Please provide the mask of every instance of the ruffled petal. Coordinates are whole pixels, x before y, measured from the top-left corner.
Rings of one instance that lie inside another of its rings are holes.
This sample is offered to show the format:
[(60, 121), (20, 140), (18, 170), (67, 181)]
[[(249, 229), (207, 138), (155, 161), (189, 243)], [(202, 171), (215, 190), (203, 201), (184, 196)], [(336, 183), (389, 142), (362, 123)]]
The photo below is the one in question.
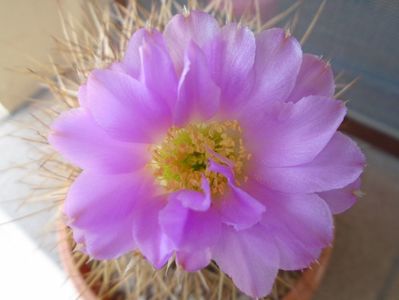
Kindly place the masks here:
[(48, 138), (51, 145), (55, 148), (68, 160), (81, 168), (86, 169), (103, 172), (113, 173), (130, 172), (144, 166), (149, 159), (147, 145), (141, 144), (126, 143), (113, 139), (100, 127), (95, 122), (90, 114), (84, 109), (80, 108), (68, 111), (62, 114), (52, 125), (52, 132)]
[(141, 64), (140, 49), (145, 42), (162, 46), (164, 43), (163, 38), (161, 33), (156, 30), (148, 30), (143, 28), (136, 31), (130, 39), (128, 43), (125, 55), (121, 63), (118, 63), (116, 66), (131, 76), (136, 79), (140, 79), (141, 68)]
[(136, 31), (129, 41), (125, 55), (122, 62), (113, 64), (111, 70), (125, 73), (142, 82), (156, 95), (168, 103), (171, 108), (174, 106), (176, 99), (178, 82), (177, 77), (171, 58), (169, 54), (162, 34), (158, 31), (154, 29), (149, 30), (144, 28)]
[(318, 155), (331, 139), (342, 122), (346, 113), (346, 109), (344, 103), (340, 101), (328, 98), (317, 96), (309, 96), (296, 103), (278, 103), (271, 109), (266, 111), (262, 119), (253, 130), (247, 132), (249, 144), (253, 141), (251, 152), (254, 154), (254, 163), (267, 167), (279, 167), (292, 166), (306, 163), (311, 161)]
[(214, 161), (215, 160), (209, 160), (209, 163), (208, 170), (217, 173), (222, 174), (227, 180), (230, 185), (233, 185), (235, 181), (233, 169), (233, 165), (223, 165)]
[(150, 199), (142, 198), (136, 207), (134, 214), (133, 235), (141, 252), (154, 267), (159, 269), (162, 268), (171, 256), (174, 249), (172, 243), (160, 227), (159, 218), (159, 214), (166, 204), (166, 200), (158, 197)]
[(208, 170), (221, 174), (227, 178), (230, 190), (228, 194), (224, 196), (218, 208), (222, 222), (226, 224), (231, 225), (237, 230), (241, 230), (249, 228), (256, 224), (261, 220), (262, 216), (266, 209), (263, 204), (262, 204), (246, 192), (235, 185), (233, 172), (230, 167), (219, 164), (211, 160)]
[(177, 200), (170, 199), (168, 204), (160, 213), (160, 223), (163, 230), (173, 243), (177, 250), (189, 252), (206, 249), (216, 243), (220, 235), (220, 230), (221, 226), (220, 219), (215, 210), (211, 208), (206, 211), (195, 211), (185, 207)]
[(190, 190), (181, 190), (170, 195), (170, 201), (178, 201), (185, 207), (193, 210), (200, 211), (206, 211), (210, 208), (211, 204), (211, 195), (209, 183), (207, 179), (204, 176), (202, 179), (202, 184), (201, 184), (203, 192), (199, 192)]
[(253, 169), (252, 177), (272, 189), (285, 192), (294, 193), (296, 192), (307, 193), (319, 192), (342, 188), (354, 181), (359, 177), (363, 170), (365, 165), (365, 158), (358, 146), (349, 138), (342, 134), (337, 132), (328, 144), (314, 160), (306, 164), (292, 167), (275, 168), (267, 167), (260, 167)]
[(296, 83), (287, 101), (291, 101), (296, 102), (305, 97), (313, 95), (329, 97), (333, 97), (335, 89), (335, 84), (333, 72), (331, 66), (327, 63), (321, 59), (313, 55), (308, 54), (304, 54), (301, 67), (297, 78)]
[(188, 15), (178, 14), (172, 18), (165, 28), (164, 35), (166, 43), (178, 74), (182, 72), (184, 64), (184, 54), (186, 49), (191, 41), (195, 43), (201, 48), (212, 39), (219, 31), (219, 24), (213, 17), (206, 13), (199, 11), (191, 11)]
[(171, 113), (166, 103), (158, 98), (154, 97), (142, 83), (125, 74), (118, 72), (106, 70), (97, 70), (92, 72), (87, 83), (87, 104), (85, 106), (92, 114), (97, 123), (111, 136), (124, 141), (141, 143), (149, 143), (159, 138), (171, 124)]
[(320, 197), (325, 200), (333, 214), (339, 214), (344, 212), (350, 208), (354, 205), (357, 199), (357, 195), (356, 194), (360, 192), (361, 180), (359, 178), (352, 183), (341, 189), (337, 189), (319, 193)]
[(72, 228), (80, 231), (80, 240), (84, 240), (88, 254), (99, 259), (109, 259), (114, 258), (127, 252), (133, 250), (135, 245), (131, 231), (133, 220), (133, 213), (135, 205), (138, 199), (151, 197), (153, 190), (151, 179), (140, 172), (114, 175), (106, 175), (91, 171), (83, 171), (75, 181), (69, 191), (65, 203), (64, 211), (69, 220), (69, 224)]
[(237, 24), (229, 24), (222, 28), (220, 32), (207, 47), (205, 51), (208, 57), (212, 75), (215, 81), (221, 89), (222, 93), (221, 104), (221, 113), (225, 113), (233, 110), (242, 109), (242, 103), (247, 102), (252, 82), (250, 75), (254, 64), (256, 47), (255, 38), (251, 30), (246, 27), (242, 27)]
[(323, 248), (328, 246), (332, 243), (334, 226), (332, 215), (326, 202), (315, 194), (288, 194), (271, 191), (259, 184), (251, 181), (247, 188), (250, 189), (254, 196), (261, 200), (268, 209), (264, 214), (261, 223), (270, 231), (274, 238), (280, 254), (280, 268), (286, 270), (295, 270), (308, 267), (312, 262), (318, 258)]
[(303, 242), (288, 229), (284, 227), (279, 227), (274, 229), (273, 234), (276, 246), (279, 252), (280, 258), (280, 263), (279, 268), (283, 270), (289, 271), (293, 271), (307, 268), (320, 257), (323, 248), (330, 245), (323, 246), (313, 247)]
[(262, 109), (271, 103), (278, 101), (285, 101), (291, 92), (295, 84), (296, 80), (302, 61), (302, 52), (301, 47), (297, 40), (289, 35), (282, 29), (276, 28), (264, 31), (256, 37), (256, 54), (254, 66), (255, 78), (254, 92), (250, 104), (250, 113), (255, 110)]
[(174, 108), (177, 96), (178, 80), (172, 61), (165, 44), (164, 40), (160, 37), (158, 41), (154, 41), (154, 39), (144, 39), (143, 43), (139, 50), (141, 62), (140, 81), (144, 83), (158, 98), (163, 99), (167, 104), (168, 102), (170, 108)]
[(176, 254), (177, 263), (181, 266), (182, 266), (185, 271), (190, 272), (195, 272), (200, 270), (208, 266), (211, 260), (211, 253), (209, 248), (203, 250), (190, 252), (178, 251)]
[(126, 217), (131, 217), (137, 199), (151, 197), (154, 188), (152, 184), (152, 180), (141, 171), (132, 173), (120, 174), (103, 174), (90, 170), (84, 170), (77, 178), (71, 187), (66, 198), (64, 210), (71, 223), (77, 227), (88, 229), (110, 226), (120, 219)]
[(258, 225), (249, 229), (236, 232), (231, 226), (224, 225), (219, 242), (211, 249), (212, 253), (212, 257), (216, 262), (223, 272), (228, 274), (239, 289), (248, 295), (255, 298), (259, 298), (267, 295), (271, 290), (278, 272), (279, 262), (279, 256), (278, 251), (270, 234), (267, 233), (262, 226)]
[(179, 126), (183, 126), (189, 121), (197, 120), (200, 121), (204, 121), (209, 119), (214, 116), (219, 107), (220, 90), (218, 86), (212, 81), (207, 60), (204, 53), (202, 51), (195, 43), (191, 42), (189, 44), (185, 54), (185, 62), (183, 71), (180, 80), (178, 91), (178, 97), (175, 109), (174, 119), (176, 124)]
[(261, 220), (262, 216), (266, 209), (262, 204), (242, 189), (232, 186), (231, 191), (228, 195), (226, 195), (222, 201), (220, 208), (221, 220), (226, 224), (231, 225), (237, 230), (241, 230), (249, 228), (256, 224)]
[[(88, 230), (84, 231), (83, 252), (98, 260), (105, 260), (114, 259), (128, 252), (134, 251), (137, 247), (130, 229), (132, 220), (124, 219), (114, 226), (110, 227), (100, 231), (96, 230)], [(79, 229), (72, 227), (74, 231)]]

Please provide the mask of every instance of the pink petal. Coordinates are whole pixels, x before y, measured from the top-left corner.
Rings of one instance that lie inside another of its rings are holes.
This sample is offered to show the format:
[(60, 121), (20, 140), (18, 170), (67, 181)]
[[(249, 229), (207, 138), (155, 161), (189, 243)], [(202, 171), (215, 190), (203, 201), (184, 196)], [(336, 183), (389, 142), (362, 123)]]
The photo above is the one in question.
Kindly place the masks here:
[(334, 76), (330, 65), (321, 59), (313, 55), (308, 54), (304, 54), (302, 62), (301, 68), (298, 75), (295, 86), (287, 100), (296, 102), (305, 97), (313, 95), (329, 97), (333, 97), (335, 89)]
[(108, 260), (117, 258), (126, 253), (134, 251), (137, 247), (130, 229), (131, 225), (131, 220), (125, 219), (114, 226), (108, 228), (104, 228), (101, 232), (97, 230), (90, 231), (90, 230), (85, 231), (85, 238), (83, 246), (84, 248), (84, 252), (89, 255), (89, 256), (98, 260)]
[(103, 174), (89, 170), (84, 170), (77, 178), (71, 187), (66, 198), (64, 211), (67, 216), (75, 226), (87, 229), (107, 226), (121, 218), (131, 216), (135, 202), (143, 196), (150, 197), (153, 190), (151, 179), (141, 172), (128, 173), (124, 174)]
[(364, 156), (358, 147), (352, 140), (341, 133), (337, 132), (328, 144), (314, 160), (306, 164), (292, 167), (272, 168), (260, 167), (253, 171), (253, 177), (268, 187), (272, 189), (291, 193), (296, 192), (308, 193), (319, 192), (342, 188), (354, 181), (359, 177), (363, 170), (365, 162)]
[(220, 231), (221, 223), (214, 209), (211, 208), (207, 211), (196, 211), (186, 208), (178, 201), (174, 201), (171, 199), (165, 208), (160, 213), (160, 223), (163, 230), (173, 243), (177, 250), (191, 252), (205, 249), (214, 244), (218, 239), (220, 235)]
[(224, 196), (218, 208), (220, 213), (222, 222), (226, 224), (231, 225), (237, 230), (242, 230), (251, 227), (260, 221), (266, 209), (262, 204), (242, 189), (238, 188), (235, 184), (233, 171), (230, 167), (219, 164), (211, 160), (209, 165), (208, 170), (221, 174), (227, 178), (230, 189), (229, 193)]
[(302, 62), (302, 53), (301, 46), (295, 38), (288, 36), (284, 29), (275, 28), (264, 31), (256, 37), (256, 53), (254, 69), (256, 79), (254, 89), (253, 100), (251, 100), (251, 105), (252, 109), (260, 109), (273, 102), (286, 100), (293, 88)]
[(208, 266), (211, 260), (211, 254), (209, 249), (208, 249), (203, 250), (190, 252), (178, 251), (176, 254), (177, 263), (181, 266), (182, 266), (185, 271), (190, 272), (195, 272), (200, 270)]
[(283, 270), (293, 271), (307, 268), (320, 257), (321, 252), (324, 247), (313, 247), (303, 242), (296, 236), (294, 234), (284, 227), (278, 227), (273, 230), (273, 234), (276, 246), (279, 252), (280, 258), (280, 263), (279, 268)]
[(175, 109), (175, 123), (179, 126), (183, 126), (189, 121), (195, 120), (204, 121), (213, 117), (219, 107), (220, 90), (212, 80), (210, 74), (208, 63), (204, 54), (200, 48), (195, 43), (191, 42), (189, 44), (185, 54), (185, 65), (180, 80), (178, 92), (178, 97)]
[(144, 42), (150, 43), (158, 45), (164, 45), (162, 34), (156, 30), (150, 30), (142, 28), (136, 31), (130, 39), (128, 43), (125, 55), (122, 61), (118, 66), (125, 72), (134, 78), (139, 79), (141, 71), (140, 47), (142, 47)]
[(339, 214), (346, 211), (354, 205), (357, 199), (356, 192), (360, 192), (361, 181), (359, 177), (357, 180), (343, 188), (328, 191), (319, 193), (319, 196), (326, 201), (330, 208), (333, 214)]
[(170, 195), (170, 201), (175, 201), (175, 200), (179, 201), (185, 207), (193, 210), (200, 211), (206, 211), (210, 208), (211, 204), (211, 196), (209, 182), (204, 176), (202, 179), (202, 186), (203, 192), (200, 192), (188, 190), (181, 190)]
[(87, 83), (87, 106), (96, 121), (107, 133), (116, 138), (124, 141), (149, 143), (159, 138), (166, 130), (170, 126), (171, 118), (170, 111), (166, 103), (153, 96), (144, 85), (131, 77), (122, 73), (106, 70), (95, 70), (90, 76)]
[(143, 45), (139, 48), (141, 63), (140, 79), (151, 91), (168, 104), (170, 108), (174, 107), (177, 96), (178, 80), (172, 61), (167, 49), (164, 41), (155, 41), (151, 39), (144, 38)]
[(256, 52), (255, 38), (251, 30), (246, 27), (241, 27), (236, 24), (229, 24), (222, 28), (220, 32), (206, 48), (206, 52), (208, 57), (212, 75), (215, 81), (221, 89), (222, 93), (221, 113), (225, 113), (226, 110), (237, 109), (242, 109), (242, 101), (246, 102), (251, 85), (250, 74), (252, 70)]
[(322, 249), (331, 244), (333, 237), (333, 229), (334, 227), (332, 215), (327, 204), (319, 197), (315, 194), (289, 194), (274, 192), (258, 184), (251, 182), (248, 187), (257, 198), (261, 200), (268, 209), (264, 214), (261, 223), (270, 231), (274, 238), (280, 254), (280, 268), (286, 270), (291, 270), (302, 269), (309, 266), (313, 261), (317, 259)]
[(90, 114), (84, 109), (81, 108), (68, 111), (62, 114), (52, 125), (52, 132), (48, 138), (51, 145), (55, 148), (68, 160), (81, 168), (105, 172), (115, 173), (122, 172), (129, 172), (144, 166), (148, 161), (148, 146), (144, 144), (137, 144), (121, 142), (112, 138), (100, 127), (95, 122)]
[(237, 230), (241, 230), (249, 228), (256, 224), (261, 220), (262, 216), (265, 211), (265, 206), (258, 201), (246, 192), (238, 187), (231, 186), (231, 192), (223, 198), (222, 202), (219, 208), (222, 222), (226, 224), (231, 225)]
[(178, 74), (182, 72), (184, 64), (184, 54), (186, 49), (191, 41), (195, 43), (201, 48), (213, 38), (219, 31), (219, 24), (213, 17), (206, 13), (199, 11), (191, 11), (188, 16), (180, 14), (175, 15), (166, 26), (164, 31), (164, 35), (166, 43)]
[(165, 200), (157, 197), (157, 198), (148, 199), (144, 198), (139, 202), (135, 210), (134, 214), (133, 235), (141, 252), (154, 267), (158, 269), (162, 268), (171, 256), (174, 249), (172, 244), (161, 228), (159, 222), (159, 214), (165, 206), (166, 202)]
[(343, 102), (324, 97), (314, 96), (310, 96), (300, 100), (296, 103), (278, 103), (271, 109), (267, 111), (256, 127), (252, 130), (248, 132), (249, 138), (253, 140), (252, 152), (255, 156), (254, 163), (269, 167), (279, 167), (292, 166), (309, 162), (313, 160), (322, 150), (330, 140), (343, 120), (346, 113), (346, 109)]
[(135, 245), (131, 231), (133, 220), (133, 213), (135, 205), (138, 199), (151, 197), (152, 189), (152, 184), (150, 179), (140, 172), (114, 175), (106, 175), (91, 171), (83, 171), (75, 181), (69, 191), (65, 203), (64, 211), (69, 220), (71, 228), (80, 230), (79, 239), (85, 240), (87, 252), (95, 258), (103, 259), (108, 258), (114, 258), (134, 249)]
[(233, 167), (232, 165), (228, 165), (228, 166), (217, 163), (215, 161), (211, 160), (209, 160), (209, 163), (208, 170), (217, 173), (222, 174), (227, 180), (230, 185), (234, 185), (235, 182), (234, 173), (232, 169)]
[(259, 225), (247, 230), (236, 231), (230, 226), (224, 225), (220, 240), (212, 249), (212, 257), (216, 262), (220, 268), (232, 278), (236, 286), (243, 292), (252, 297), (257, 298), (263, 297), (270, 293), (278, 272), (279, 262), (279, 255), (272, 238), (264, 229), (263, 227)]

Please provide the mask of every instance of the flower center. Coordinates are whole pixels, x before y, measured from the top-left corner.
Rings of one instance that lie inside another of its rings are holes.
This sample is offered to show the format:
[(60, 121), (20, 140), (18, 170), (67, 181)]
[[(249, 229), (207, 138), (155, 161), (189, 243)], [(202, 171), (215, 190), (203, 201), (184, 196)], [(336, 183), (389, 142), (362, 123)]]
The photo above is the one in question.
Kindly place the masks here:
[(154, 174), (160, 184), (169, 191), (174, 191), (185, 189), (201, 191), (201, 180), (202, 176), (206, 177), (210, 185), (212, 195), (216, 196), (223, 195), (227, 185), (227, 179), (222, 175), (209, 170), (209, 161), (211, 160), (220, 164), (231, 164), (235, 176), (236, 184), (246, 180), (246, 178), (243, 173), (246, 162), (250, 159), (250, 155), (244, 147), (241, 128), (238, 121), (231, 121), (191, 124), (183, 128), (173, 127), (169, 129), (165, 138), (162, 143), (155, 145), (152, 149), (152, 158), (150, 165), (154, 172)]

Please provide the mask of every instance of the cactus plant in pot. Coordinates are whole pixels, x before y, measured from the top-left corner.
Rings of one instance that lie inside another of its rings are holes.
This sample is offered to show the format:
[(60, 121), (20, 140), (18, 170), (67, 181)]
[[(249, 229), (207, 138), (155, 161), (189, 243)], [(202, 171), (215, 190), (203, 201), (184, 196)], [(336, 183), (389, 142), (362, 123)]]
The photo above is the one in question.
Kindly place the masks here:
[[(327, 266), (334, 235), (333, 214), (344, 211), (353, 205), (364, 163), (363, 154), (352, 140), (337, 131), (346, 113), (345, 103), (334, 98), (334, 78), (330, 65), (314, 55), (304, 53), (299, 42), (286, 29), (264, 27), (258, 13), (236, 23), (231, 13), (218, 9), (217, 1), (203, 5), (191, 0), (188, 9), (171, 0), (155, 4), (148, 10), (133, 0), (126, 6), (113, 5), (103, 11), (88, 3), (93, 26), (79, 26), (69, 23), (66, 27), (66, 40), (62, 44), (70, 70), (62, 73), (57, 65), (56, 83), (51, 78), (46, 81), (60, 100), (53, 112), (48, 140), (66, 174), (60, 233), (60, 252), (65, 266), (85, 299), (239, 299), (244, 297), (272, 299), (310, 299)], [(75, 32), (68, 33), (68, 26), (80, 30), (81, 41)]]

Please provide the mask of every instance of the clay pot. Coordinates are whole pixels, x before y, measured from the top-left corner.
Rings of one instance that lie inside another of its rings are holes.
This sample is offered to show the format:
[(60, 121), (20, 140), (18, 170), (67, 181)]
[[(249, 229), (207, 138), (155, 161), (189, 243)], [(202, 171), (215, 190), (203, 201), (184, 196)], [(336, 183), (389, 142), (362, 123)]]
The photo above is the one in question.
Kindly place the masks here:
[(68, 275), (68, 278), (72, 281), (76, 288), (79, 295), (79, 299), (86, 300), (99, 300), (92, 289), (88, 286), (80, 270), (77, 266), (74, 260), (72, 253), (72, 246), (69, 234), (66, 226), (61, 222), (59, 222), (58, 227), (58, 250), (61, 262), (64, 268)]
[(329, 263), (332, 251), (332, 248), (327, 248), (323, 251), (318, 263), (315, 263), (309, 268), (304, 271), (301, 277), (297, 282), (295, 286), (288, 295), (284, 297), (283, 300), (308, 300), (312, 298), (315, 292), (318, 288), (324, 275)]
[[(323, 252), (318, 263), (313, 264), (310, 268), (306, 269), (296, 283), (294, 287), (282, 300), (310, 300), (315, 292), (318, 288), (327, 268), (331, 256), (332, 248), (326, 248)], [(68, 233), (67, 227), (62, 224), (59, 228), (59, 244), (58, 242), (59, 253), (62, 263), (70, 278), (73, 282), (80, 296), (80, 299), (89, 300), (100, 300), (95, 294), (93, 290), (89, 288), (83, 277), (80, 269), (76, 265), (72, 255), (72, 245)]]

